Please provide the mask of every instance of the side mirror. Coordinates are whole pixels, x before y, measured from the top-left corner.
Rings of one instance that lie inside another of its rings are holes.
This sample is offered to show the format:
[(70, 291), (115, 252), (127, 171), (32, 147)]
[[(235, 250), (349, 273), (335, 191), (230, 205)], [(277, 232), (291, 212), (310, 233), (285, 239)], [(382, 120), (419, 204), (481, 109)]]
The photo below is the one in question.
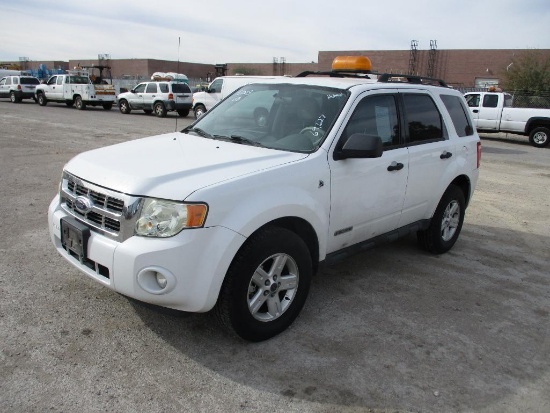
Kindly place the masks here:
[(358, 133), (351, 135), (340, 150), (334, 152), (334, 159), (339, 160), (351, 158), (377, 158), (382, 156), (383, 152), (383, 147), (381, 138), (379, 136), (366, 134)]

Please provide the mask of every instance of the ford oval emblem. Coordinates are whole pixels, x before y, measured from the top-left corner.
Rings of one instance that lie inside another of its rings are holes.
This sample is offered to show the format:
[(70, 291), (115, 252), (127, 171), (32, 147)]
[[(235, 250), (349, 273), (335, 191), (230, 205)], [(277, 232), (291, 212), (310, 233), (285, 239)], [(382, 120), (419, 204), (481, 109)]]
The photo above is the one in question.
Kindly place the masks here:
[(93, 203), (92, 200), (87, 197), (83, 196), (78, 196), (75, 201), (74, 205), (76, 210), (80, 213), (82, 214), (86, 214), (91, 211), (93, 207)]

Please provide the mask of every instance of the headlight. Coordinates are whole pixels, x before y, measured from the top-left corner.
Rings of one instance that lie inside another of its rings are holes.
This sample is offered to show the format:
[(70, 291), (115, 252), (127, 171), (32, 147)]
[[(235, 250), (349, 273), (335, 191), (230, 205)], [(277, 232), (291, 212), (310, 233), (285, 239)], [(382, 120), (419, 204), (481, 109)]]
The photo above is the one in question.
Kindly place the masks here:
[(203, 204), (188, 204), (156, 199), (146, 198), (143, 205), (140, 217), (137, 221), (135, 231), (136, 235), (152, 237), (169, 237), (175, 235), (185, 228), (197, 228), (203, 226), (207, 212), (207, 206)]

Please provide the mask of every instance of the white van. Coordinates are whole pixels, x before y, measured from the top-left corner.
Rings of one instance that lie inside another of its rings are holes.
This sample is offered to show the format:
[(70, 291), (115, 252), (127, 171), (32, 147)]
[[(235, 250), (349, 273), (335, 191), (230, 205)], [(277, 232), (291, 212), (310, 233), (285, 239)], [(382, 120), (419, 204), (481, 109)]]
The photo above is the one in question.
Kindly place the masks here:
[(223, 76), (217, 78), (211, 82), (206, 91), (202, 92), (197, 92), (193, 94), (193, 110), (197, 119), (221, 100), (240, 87), (248, 84), (261, 82), (267, 79), (275, 79), (283, 77), (281, 76)]

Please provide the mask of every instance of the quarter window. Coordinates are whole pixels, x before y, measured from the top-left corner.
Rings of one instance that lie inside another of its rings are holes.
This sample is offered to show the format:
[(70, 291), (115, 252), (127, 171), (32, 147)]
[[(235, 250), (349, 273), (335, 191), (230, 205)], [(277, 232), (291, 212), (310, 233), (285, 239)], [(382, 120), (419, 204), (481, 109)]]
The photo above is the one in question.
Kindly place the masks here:
[(441, 116), (435, 104), (430, 96), (421, 94), (404, 94), (403, 97), (406, 115), (406, 125), (408, 130), (409, 140), (411, 143), (418, 142), (439, 140), (443, 139), (443, 129)]
[(441, 95), (441, 98), (450, 115), (456, 132), (459, 137), (468, 136), (473, 134), (473, 128), (466, 113), (466, 109), (459, 97), (451, 95)]
[(160, 83), (159, 86), (161, 92), (163, 93), (167, 93), (169, 92), (169, 88), (167, 83)]

